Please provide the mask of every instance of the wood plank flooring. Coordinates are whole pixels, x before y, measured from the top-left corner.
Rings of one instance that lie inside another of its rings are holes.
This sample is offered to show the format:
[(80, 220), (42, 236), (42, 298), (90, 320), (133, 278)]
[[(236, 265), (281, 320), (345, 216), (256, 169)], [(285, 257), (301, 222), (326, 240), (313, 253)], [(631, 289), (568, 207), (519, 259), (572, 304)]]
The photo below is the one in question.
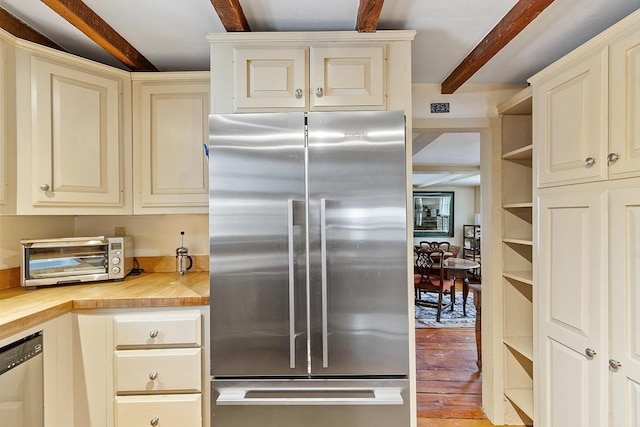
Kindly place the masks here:
[(494, 426), (486, 418), (481, 408), (481, 376), (476, 364), (477, 357), (474, 332), (474, 328), (421, 328), (416, 330), (417, 372), (417, 395), (418, 427), (483, 427)]

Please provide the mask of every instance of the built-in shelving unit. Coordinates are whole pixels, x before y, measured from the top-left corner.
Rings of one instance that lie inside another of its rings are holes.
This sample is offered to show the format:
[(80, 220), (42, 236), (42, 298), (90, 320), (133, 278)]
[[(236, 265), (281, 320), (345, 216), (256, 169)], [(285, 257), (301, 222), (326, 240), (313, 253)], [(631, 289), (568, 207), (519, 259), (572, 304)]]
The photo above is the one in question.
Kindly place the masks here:
[(501, 170), (502, 174), (501, 215), (502, 268), (503, 324), (504, 383), (505, 411), (505, 424), (519, 424), (532, 425), (534, 420), (533, 387), (534, 354), (533, 347), (533, 267), (534, 263), (533, 254), (533, 176), (532, 113), (531, 91), (528, 87), (498, 107), (501, 115)]
[[(463, 258), (466, 259), (481, 263), (481, 225), (463, 225)], [(481, 268), (477, 268), (469, 271), (469, 276), (477, 281), (481, 281)]]

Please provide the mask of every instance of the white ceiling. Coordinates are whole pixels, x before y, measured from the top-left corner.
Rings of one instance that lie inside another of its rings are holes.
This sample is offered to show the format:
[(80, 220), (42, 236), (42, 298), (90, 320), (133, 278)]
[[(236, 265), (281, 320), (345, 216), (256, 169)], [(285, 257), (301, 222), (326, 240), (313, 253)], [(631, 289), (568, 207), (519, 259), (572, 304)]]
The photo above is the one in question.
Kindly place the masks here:
[(418, 132), (413, 134), (413, 184), (416, 189), (431, 186), (480, 186), (480, 138), (478, 132), (460, 133), (442, 133)]
[[(518, 0), (387, 0), (382, 9), (378, 29), (413, 29), (417, 31), (412, 47), (412, 83), (441, 83), (515, 4)], [(83, 0), (87, 4), (161, 71), (209, 70), (209, 49), (205, 34), (226, 32), (209, 0)], [(525, 84), (527, 78), (640, 7), (640, 0), (556, 0), (526, 28), (470, 79), (469, 83), (494, 83)], [(252, 31), (299, 31), (354, 30), (359, 0), (239, 0)], [(40, 0), (0, 0), (0, 6), (70, 52), (93, 60), (121, 68), (125, 68), (82, 33), (54, 12)], [(479, 138), (473, 134), (453, 134), (437, 135), (421, 134), (417, 139), (434, 141), (415, 156), (415, 164), (427, 167), (432, 163), (459, 166), (479, 165)], [(447, 185), (479, 185), (479, 175), (447, 182)], [(431, 175), (422, 173), (415, 176), (416, 184), (442, 179), (442, 172)]]
[[(466, 56), (515, 4), (517, 0), (387, 0), (382, 9), (378, 29), (416, 29), (417, 33), (413, 44), (412, 83), (441, 83)], [(83, 0), (89, 6), (159, 69), (164, 71), (209, 69), (209, 54), (206, 33), (225, 32), (209, 0)], [(473, 83), (502, 83), (523, 84), (528, 77), (640, 7), (640, 0), (556, 0), (520, 34), (469, 80)], [(239, 0), (252, 31), (293, 31), (354, 30), (359, 0)], [(123, 67), (78, 30), (73, 27), (39, 0), (0, 0), (0, 6), (72, 53), (114, 66)]]

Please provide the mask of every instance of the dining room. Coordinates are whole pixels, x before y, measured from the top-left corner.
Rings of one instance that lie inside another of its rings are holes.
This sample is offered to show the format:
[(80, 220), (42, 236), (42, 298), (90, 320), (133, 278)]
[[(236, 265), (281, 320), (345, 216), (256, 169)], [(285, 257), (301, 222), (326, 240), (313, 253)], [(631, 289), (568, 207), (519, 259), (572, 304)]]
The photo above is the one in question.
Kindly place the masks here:
[(486, 420), (482, 407), (482, 394), (480, 316), (481, 265), (480, 250), (481, 232), (480, 203), (481, 199), (480, 166), (480, 135), (476, 132), (434, 132), (414, 129), (413, 148), (413, 226), (416, 346), (418, 370), (418, 412), (420, 420), (454, 419), (463, 426), (465, 422), (481, 423)]

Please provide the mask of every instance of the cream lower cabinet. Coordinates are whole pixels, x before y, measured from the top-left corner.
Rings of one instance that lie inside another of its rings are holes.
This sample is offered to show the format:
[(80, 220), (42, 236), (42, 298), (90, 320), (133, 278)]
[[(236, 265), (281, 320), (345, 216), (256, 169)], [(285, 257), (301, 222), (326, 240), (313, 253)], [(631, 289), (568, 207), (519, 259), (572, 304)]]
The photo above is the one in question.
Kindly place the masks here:
[(52, 54), (47, 48), (32, 47), (16, 49), (16, 73), (17, 153), (19, 174), (18, 178), (17, 213), (22, 214), (58, 214), (131, 213), (131, 192), (127, 184), (131, 182), (131, 85), (129, 73), (57, 52)]
[(63, 393), (74, 396), (66, 407), (70, 409), (63, 427), (120, 427), (125, 426), (206, 427), (210, 425), (208, 358), (209, 350), (204, 337), (208, 328), (208, 307), (186, 307), (182, 308), (156, 308), (77, 310), (73, 312), (72, 340), (60, 342), (58, 352), (62, 351), (68, 356), (58, 363), (69, 378), (61, 383)]
[(200, 311), (185, 311), (181, 312), (145, 313), (115, 315), (114, 320), (115, 351), (114, 355), (115, 383), (115, 427), (147, 425), (169, 427), (201, 427), (203, 423), (202, 396), (203, 383), (202, 368), (203, 361), (202, 346), (202, 317)]
[(160, 213), (208, 213), (208, 164), (204, 148), (208, 142), (209, 72), (180, 72), (176, 73), (133, 73), (133, 136), (134, 178), (133, 182), (134, 200), (134, 214)]
[(539, 192), (539, 218), (540, 236), (538, 256), (539, 345), (536, 369), (539, 388), (540, 426), (634, 426), (640, 424), (640, 320), (637, 308), (640, 303), (640, 279), (638, 259), (640, 255), (640, 178), (555, 188)]

